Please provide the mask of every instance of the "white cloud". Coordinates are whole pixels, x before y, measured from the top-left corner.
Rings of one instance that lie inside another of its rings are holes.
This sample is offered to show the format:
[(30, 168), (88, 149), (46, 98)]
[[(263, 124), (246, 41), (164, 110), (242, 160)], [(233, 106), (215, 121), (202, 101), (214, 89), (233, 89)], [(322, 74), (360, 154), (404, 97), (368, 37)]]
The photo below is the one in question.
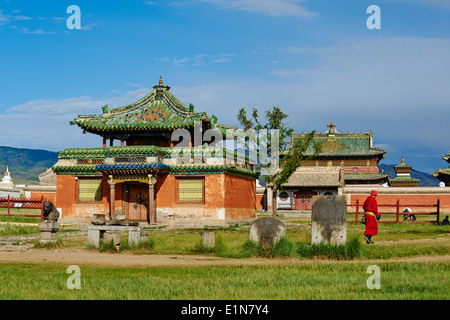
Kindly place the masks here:
[[(306, 1), (302, 0), (200, 0), (200, 2), (209, 3), (222, 10), (227, 10), (242, 11), (280, 17), (281, 16), (293, 16), (305, 18), (313, 17), (318, 15), (317, 13), (309, 11), (306, 7), (300, 4)], [(181, 1), (173, 2), (172, 5), (186, 5), (196, 3), (196, 1), (191, 1)]]
[(77, 126), (70, 126), (69, 122), (75, 118), (80, 114), (102, 114), (101, 106), (108, 104), (110, 108), (127, 105), (137, 101), (149, 93), (151, 89), (145, 88), (141, 88), (136, 90), (120, 93), (99, 99), (88, 96), (76, 97), (64, 99), (44, 99), (32, 100), (22, 104), (9, 108), (4, 114), (0, 114), (0, 121), (2, 129), (0, 133), (0, 140), (2, 144), (17, 147), (44, 149), (54, 151), (60, 151), (66, 148), (73, 147), (96, 147), (101, 146), (101, 138), (95, 135), (89, 134), (83, 135), (81, 129)]
[(444, 8), (450, 8), (450, 0), (395, 0), (393, 1), (402, 2), (410, 2), (424, 5), (428, 6), (432, 6)]
[(237, 56), (234, 54), (223, 53), (221, 54), (198, 54), (191, 56), (187, 57), (175, 58), (170, 59), (166, 57), (161, 58), (157, 58), (156, 61), (161, 62), (172, 62), (174, 66), (180, 67), (184, 67), (188, 65), (197, 66), (202, 66), (219, 63), (226, 63), (231, 61), (233, 57)]

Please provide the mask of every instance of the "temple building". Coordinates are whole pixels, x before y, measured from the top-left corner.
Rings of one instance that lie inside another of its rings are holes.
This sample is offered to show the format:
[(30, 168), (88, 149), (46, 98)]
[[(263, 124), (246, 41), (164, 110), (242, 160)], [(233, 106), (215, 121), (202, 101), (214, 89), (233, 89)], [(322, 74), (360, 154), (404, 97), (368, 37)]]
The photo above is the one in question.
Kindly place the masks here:
[[(102, 138), (102, 146), (98, 148), (88, 148), (66, 149), (58, 154), (58, 162), (51, 168), (56, 174), (56, 204), (63, 218), (90, 218), (95, 214), (103, 214), (112, 219), (118, 214), (125, 215), (127, 220), (155, 223), (223, 223), (253, 219), (256, 215), (256, 180), (258, 176), (253, 165), (236, 161), (225, 156), (222, 140), (225, 130), (229, 127), (218, 124), (216, 117), (195, 111), (191, 103), (188, 108), (174, 96), (160, 78), (159, 84), (154, 86), (152, 91), (136, 103), (112, 109), (102, 106), (103, 114), (95, 115), (79, 115), (70, 125), (77, 125), (86, 133), (98, 135)], [(114, 146), (114, 140), (120, 141), (120, 145)]]
[[(438, 170), (431, 175), (433, 176), (439, 180), (447, 186), (447, 187), (450, 186), (450, 166), (449, 164), (448, 168), (443, 168)], [(450, 153), (443, 156), (443, 159), (450, 164)]]
[[(315, 133), (314, 141), (322, 145), (322, 151), (311, 160), (303, 162), (302, 166), (313, 167), (342, 167), (345, 185), (382, 185), (388, 181), (389, 175), (379, 171), (378, 164), (384, 157), (385, 151), (373, 147), (373, 131), (361, 133), (338, 133), (335, 128), (337, 126), (332, 122), (327, 125), (328, 129), (326, 133)], [(312, 143), (304, 156), (310, 156), (314, 154)], [(291, 140), (291, 144), (304, 134), (294, 133)]]
[[(321, 144), (322, 151), (311, 159), (304, 162), (291, 176), (281, 192), (277, 195), (277, 208), (295, 210), (311, 210), (311, 200), (314, 195), (342, 195), (344, 186), (355, 186), (380, 187), (387, 183), (389, 175), (379, 171), (378, 164), (384, 157), (385, 151), (373, 147), (373, 131), (362, 133), (337, 133), (334, 122), (330, 122), (327, 126), (328, 130), (324, 133), (315, 133), (314, 142)], [(291, 139), (291, 146), (305, 134), (293, 133)], [(304, 155), (308, 157), (315, 154), (312, 142)], [(273, 191), (267, 190), (267, 206), (270, 211), (272, 204), (270, 198)]]
[(418, 179), (412, 178), (410, 174), (412, 167), (411, 165), (407, 165), (404, 161), (404, 157), (402, 156), (401, 164), (399, 165), (394, 166), (394, 168), (396, 172), (396, 177), (392, 179), (389, 179), (389, 186), (392, 187), (418, 187), (420, 180)]

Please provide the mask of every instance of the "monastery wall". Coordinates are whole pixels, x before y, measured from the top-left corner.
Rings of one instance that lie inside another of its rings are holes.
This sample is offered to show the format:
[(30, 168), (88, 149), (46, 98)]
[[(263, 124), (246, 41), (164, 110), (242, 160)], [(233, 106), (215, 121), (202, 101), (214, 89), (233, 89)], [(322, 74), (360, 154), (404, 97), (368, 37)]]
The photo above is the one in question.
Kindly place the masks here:
[(254, 179), (250, 179), (229, 175), (225, 175), (225, 201), (226, 219), (235, 220), (245, 218), (256, 218), (256, 182)]
[(442, 220), (442, 215), (450, 214), (450, 187), (364, 187), (344, 187), (344, 193), (347, 198), (347, 204), (352, 206), (348, 208), (348, 212), (355, 212), (355, 206), (357, 199), (360, 205), (359, 212), (362, 213), (362, 205), (372, 190), (376, 190), (378, 194), (377, 198), (377, 202), (380, 207), (378, 211), (385, 212), (390, 212), (395, 213), (396, 211), (397, 199), (399, 202), (400, 213), (406, 207), (410, 207), (415, 213), (436, 212), (436, 207), (434, 207), (439, 198), (440, 203), (440, 214)]
[(157, 185), (157, 221), (162, 222), (169, 222), (175, 220), (182, 222), (192, 222), (204, 220), (222, 220), (225, 218), (224, 201), (224, 179), (225, 175), (221, 174), (210, 174), (204, 176), (204, 204), (192, 203), (178, 203), (177, 194), (177, 177), (184, 178), (187, 176), (181, 175), (169, 175), (159, 178)]

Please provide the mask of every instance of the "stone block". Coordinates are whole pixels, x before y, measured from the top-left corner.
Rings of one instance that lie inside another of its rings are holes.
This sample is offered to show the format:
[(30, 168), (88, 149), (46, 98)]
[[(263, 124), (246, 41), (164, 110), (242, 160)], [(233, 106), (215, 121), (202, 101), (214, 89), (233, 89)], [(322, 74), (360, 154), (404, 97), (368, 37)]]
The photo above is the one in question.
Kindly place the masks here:
[(202, 245), (205, 247), (210, 248), (216, 247), (215, 246), (215, 233), (213, 232), (201, 232)]
[(119, 232), (114, 232), (108, 231), (103, 234), (103, 243), (108, 244), (112, 241), (114, 242), (112, 243), (116, 246), (120, 245), (122, 234)]
[(138, 245), (140, 240), (141, 235), (141, 231), (139, 230), (135, 230), (137, 231), (129, 231), (128, 234), (128, 243), (134, 245)]
[(249, 239), (263, 246), (269, 246), (277, 244), (282, 238), (285, 238), (286, 230), (284, 223), (280, 220), (276, 218), (270, 217), (264, 217), (253, 221), (250, 227)]
[(41, 222), (37, 225), (40, 231), (40, 243), (55, 243), (57, 240), (56, 232), (58, 231), (60, 226), (59, 223), (50, 221), (52, 222)]
[(88, 245), (93, 245), (91, 246), (97, 247), (99, 246), (100, 234), (100, 230), (90, 229), (88, 229)]
[(314, 244), (327, 243), (341, 245), (346, 243), (347, 225), (347, 204), (345, 196), (326, 195), (328, 196), (314, 196), (312, 200), (311, 229), (311, 243)]
[(105, 225), (106, 223), (106, 221), (105, 214), (94, 214), (92, 219), (91, 222), (94, 225)]

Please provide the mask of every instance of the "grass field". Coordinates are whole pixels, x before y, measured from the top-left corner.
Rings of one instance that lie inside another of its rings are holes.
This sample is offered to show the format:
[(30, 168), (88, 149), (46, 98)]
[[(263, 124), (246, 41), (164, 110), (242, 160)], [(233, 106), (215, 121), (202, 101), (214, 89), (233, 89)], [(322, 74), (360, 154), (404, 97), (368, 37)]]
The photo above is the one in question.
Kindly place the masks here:
[[(7, 300), (61, 299), (76, 300), (210, 300), (351, 300), (355, 299), (370, 300), (446, 300), (450, 299), (449, 260), (437, 261), (426, 257), (448, 256), (450, 249), (450, 227), (436, 224), (379, 224), (380, 232), (374, 239), (375, 245), (367, 245), (362, 241), (363, 224), (348, 223), (348, 237), (347, 246), (339, 248), (328, 246), (310, 246), (310, 226), (308, 221), (286, 220), (287, 230), (286, 240), (270, 251), (261, 250), (248, 242), (248, 226), (232, 226), (228, 228), (212, 228), (216, 235), (216, 247), (212, 249), (201, 248), (200, 229), (147, 229), (151, 245), (139, 250), (126, 249), (121, 253), (112, 254), (169, 255), (203, 255), (211, 258), (242, 259), (261, 257), (275, 261), (275, 265), (259, 265), (175, 267), (113, 267), (81, 265), (81, 290), (67, 288), (67, 281), (70, 275), (66, 272), (68, 265), (52, 264), (0, 263), (0, 299)], [(86, 245), (86, 237), (64, 238), (57, 250), (79, 249), (89, 251), (99, 251)], [(368, 289), (367, 282), (371, 274), (366, 269), (374, 264), (380, 268), (380, 289)], [(420, 257), (418, 261), (404, 262), (400, 259)]]
[(223, 267), (193, 267), (123, 268), (81, 267), (81, 290), (71, 290), (67, 288), (66, 283), (69, 277), (67, 266), (53, 265), (9, 264), (0, 266), (0, 299), (8, 300), (39, 299), (44, 296), (46, 300), (61, 299), (106, 300), (140, 299), (175, 300), (260, 300), (347, 299), (415, 299), (449, 300), (448, 264), (438, 263), (380, 263), (380, 289), (369, 290), (366, 283), (369, 276), (367, 263), (328, 263), (311, 263), (292, 266), (284, 265), (271, 266)]

